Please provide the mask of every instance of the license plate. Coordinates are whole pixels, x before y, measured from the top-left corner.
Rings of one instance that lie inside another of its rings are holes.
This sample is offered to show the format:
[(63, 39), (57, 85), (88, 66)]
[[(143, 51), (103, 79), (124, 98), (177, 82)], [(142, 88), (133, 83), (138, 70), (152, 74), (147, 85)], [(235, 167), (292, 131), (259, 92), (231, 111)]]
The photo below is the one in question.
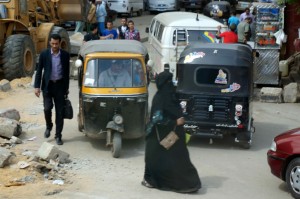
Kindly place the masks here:
[(191, 3), (191, 6), (195, 6), (195, 3)]

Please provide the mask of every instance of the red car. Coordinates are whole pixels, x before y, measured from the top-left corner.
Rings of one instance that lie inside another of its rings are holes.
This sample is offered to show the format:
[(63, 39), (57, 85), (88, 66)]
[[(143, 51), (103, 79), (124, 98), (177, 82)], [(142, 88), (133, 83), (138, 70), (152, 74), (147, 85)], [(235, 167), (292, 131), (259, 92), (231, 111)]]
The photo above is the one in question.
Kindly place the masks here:
[(297, 199), (300, 199), (300, 128), (296, 128), (283, 133), (275, 137), (270, 148), (267, 153), (268, 163), (271, 169), (272, 174), (273, 174), (287, 183), (287, 186), (293, 197)]

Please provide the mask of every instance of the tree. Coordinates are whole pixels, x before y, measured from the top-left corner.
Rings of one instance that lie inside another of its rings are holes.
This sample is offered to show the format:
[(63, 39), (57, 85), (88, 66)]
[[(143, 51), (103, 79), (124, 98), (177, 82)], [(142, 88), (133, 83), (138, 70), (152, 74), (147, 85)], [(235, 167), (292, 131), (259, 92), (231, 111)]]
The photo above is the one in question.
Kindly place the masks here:
[(288, 4), (292, 4), (296, 6), (295, 7), (297, 11), (298, 14), (300, 14), (300, 5), (299, 0), (277, 0), (277, 3), (283, 5), (286, 3)]

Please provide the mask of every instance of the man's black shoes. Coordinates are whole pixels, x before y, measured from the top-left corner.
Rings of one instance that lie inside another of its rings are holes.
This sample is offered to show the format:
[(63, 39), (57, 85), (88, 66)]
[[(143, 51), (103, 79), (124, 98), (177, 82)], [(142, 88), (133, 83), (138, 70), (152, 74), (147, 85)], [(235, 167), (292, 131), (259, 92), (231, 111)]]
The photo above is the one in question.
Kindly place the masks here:
[(55, 138), (56, 140), (57, 145), (63, 145), (63, 142), (61, 138)]
[(50, 136), (50, 132), (51, 130), (50, 129), (46, 129), (44, 135), (45, 138), (49, 138)]

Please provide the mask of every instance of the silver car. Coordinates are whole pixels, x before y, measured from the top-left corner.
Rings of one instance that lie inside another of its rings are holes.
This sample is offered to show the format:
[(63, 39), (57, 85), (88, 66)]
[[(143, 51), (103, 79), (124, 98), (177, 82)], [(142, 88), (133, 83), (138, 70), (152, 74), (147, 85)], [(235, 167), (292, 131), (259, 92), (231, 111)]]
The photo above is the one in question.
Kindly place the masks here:
[(238, 0), (235, 9), (236, 7), (236, 11), (244, 11), (246, 7), (247, 8), (250, 8), (253, 2), (253, 0)]

